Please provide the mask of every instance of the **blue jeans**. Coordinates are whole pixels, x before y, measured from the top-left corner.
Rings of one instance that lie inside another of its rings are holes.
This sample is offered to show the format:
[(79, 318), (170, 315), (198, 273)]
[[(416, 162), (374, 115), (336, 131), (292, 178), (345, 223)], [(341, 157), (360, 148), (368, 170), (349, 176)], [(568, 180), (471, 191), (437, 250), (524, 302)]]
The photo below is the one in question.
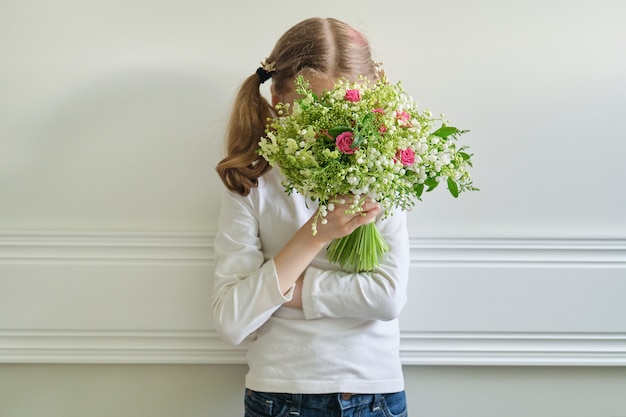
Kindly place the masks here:
[(323, 394), (289, 394), (260, 392), (247, 389), (245, 396), (245, 417), (407, 417), (406, 399), (404, 391), (385, 394), (353, 394), (345, 393)]

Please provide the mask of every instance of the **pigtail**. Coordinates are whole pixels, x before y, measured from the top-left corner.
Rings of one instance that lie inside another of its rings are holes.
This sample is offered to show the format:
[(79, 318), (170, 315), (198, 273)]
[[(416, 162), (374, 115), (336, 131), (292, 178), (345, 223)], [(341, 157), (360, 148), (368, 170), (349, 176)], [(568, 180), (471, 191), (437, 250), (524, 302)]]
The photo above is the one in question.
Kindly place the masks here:
[(248, 194), (251, 188), (256, 187), (258, 183), (258, 178), (270, 169), (268, 162), (257, 153), (258, 143), (264, 134), (268, 118), (272, 117), (271, 106), (261, 94), (260, 89), (261, 79), (255, 74), (246, 79), (241, 86), (235, 100), (230, 117), (227, 130), (227, 156), (218, 163), (216, 170), (225, 186), (230, 190), (244, 196)]

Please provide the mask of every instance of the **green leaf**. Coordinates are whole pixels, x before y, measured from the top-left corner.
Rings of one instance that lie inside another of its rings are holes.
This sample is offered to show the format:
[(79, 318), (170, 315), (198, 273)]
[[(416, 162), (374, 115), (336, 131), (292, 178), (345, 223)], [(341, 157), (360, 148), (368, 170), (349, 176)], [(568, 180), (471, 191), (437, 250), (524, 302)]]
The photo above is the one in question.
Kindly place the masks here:
[(463, 160), (467, 161), (469, 160), (471, 156), (468, 154), (464, 152), (458, 152), (458, 153), (461, 157)]
[(336, 138), (336, 137), (342, 133), (352, 130), (349, 127), (345, 126), (337, 126), (328, 129), (328, 134), (332, 136), (335, 140)]
[(364, 136), (359, 134), (358, 134), (354, 136), (352, 144), (350, 146), (351, 149), (354, 149), (360, 146), (364, 140)]
[(365, 127), (369, 124), (374, 120), (375, 114), (373, 113), (366, 113), (362, 118), (360, 122), (361, 126), (361, 127)]
[(439, 182), (438, 182), (433, 178), (428, 178), (430, 179), (425, 180), (424, 184), (429, 188), (425, 191), (428, 192), (429, 192), (436, 188), (438, 186)]
[(417, 184), (415, 187), (416, 193), (418, 198), (420, 198), (423, 193), (425, 187), (424, 184)]
[(455, 127), (449, 126), (443, 126), (431, 134), (442, 138), (445, 138), (451, 135), (458, 133), (459, 131), (460, 130)]
[(457, 183), (451, 178), (449, 176), (447, 180), (448, 188), (453, 197), (457, 198), (459, 194), (458, 186)]

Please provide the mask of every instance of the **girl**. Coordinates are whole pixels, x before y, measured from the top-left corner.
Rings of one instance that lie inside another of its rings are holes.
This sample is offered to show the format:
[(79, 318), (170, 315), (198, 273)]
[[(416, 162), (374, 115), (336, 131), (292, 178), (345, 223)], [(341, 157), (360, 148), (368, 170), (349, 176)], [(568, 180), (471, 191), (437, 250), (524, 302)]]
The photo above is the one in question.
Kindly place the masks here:
[[(273, 108), (278, 102), (291, 103), (297, 98), (294, 81), (297, 75), (304, 75), (315, 92), (331, 89), (340, 77), (355, 81), (362, 75), (373, 81), (379, 76), (366, 38), (352, 27), (335, 19), (311, 18), (298, 23), (283, 35), (261, 67), (244, 81), (235, 100), (227, 131), (227, 155), (216, 168), (225, 186), (215, 246), (216, 257), (212, 309), (216, 330), (224, 340), (236, 345), (249, 338), (248, 360), (249, 370), (246, 379), (245, 417), (299, 416), (303, 417), (366, 416), (407, 416), (403, 376), (399, 356), (399, 331), (397, 318), (405, 302), (409, 255), (405, 213), (399, 212), (380, 221), (380, 206), (368, 199), (361, 213), (348, 214), (349, 196), (338, 196), (334, 210), (328, 212), (326, 225), (318, 224), (316, 236), (310, 229), (318, 207), (298, 194), (286, 195), (278, 169), (273, 169), (256, 152), (269, 117), (275, 116)], [(325, 248), (333, 239), (345, 236), (361, 225), (376, 221), (379, 230), (391, 248), (377, 269), (366, 273), (348, 273), (326, 261)], [(261, 96), (260, 85), (271, 78), (272, 106)]]

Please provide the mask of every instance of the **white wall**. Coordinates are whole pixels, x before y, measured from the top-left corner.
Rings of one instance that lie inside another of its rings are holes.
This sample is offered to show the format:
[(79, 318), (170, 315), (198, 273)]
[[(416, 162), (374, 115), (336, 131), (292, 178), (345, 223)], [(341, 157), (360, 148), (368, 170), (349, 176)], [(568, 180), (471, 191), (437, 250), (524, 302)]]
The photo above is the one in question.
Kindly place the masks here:
[(335, 16), (348, 20), (368, 34), (377, 59), (384, 60), (391, 79), (403, 81), (407, 90), (423, 105), (473, 131), (466, 139), (476, 154), (475, 178), (482, 191), (453, 202), (442, 192), (420, 206), (412, 220), (412, 231), (424, 235), (624, 236), (621, 158), (624, 148), (619, 122), (626, 106), (626, 56), (621, 53), (626, 37), (622, 22), (625, 5), (620, 0), (495, 2), (487, 1), (394, 2), (391, 6), (378, 3), (319, 1), (306, 5), (269, 0), (260, 5), (238, 1), (216, 4), (209, 1), (26, 1), (2, 1), (1, 26), (2, 67), (0, 182), (0, 229), (16, 230), (137, 230), (212, 231), (215, 224), (216, 201), (210, 194), (218, 185), (212, 169), (219, 155), (224, 120), (236, 86), (268, 54), (279, 34), (292, 24), (310, 15)]
[[(621, 123), (626, 107), (625, 3), (620, 0), (494, 2), (490, 0), (398, 1), (390, 3), (359, 1), (278, 2), (142, 1), (0, 0), (0, 363), (0, 415), (11, 416), (99, 415), (97, 402), (115, 398), (116, 415), (159, 415), (154, 409), (181, 408), (179, 415), (216, 415), (211, 398), (231, 413), (240, 413), (243, 350), (227, 347), (215, 337), (206, 305), (212, 265), (212, 243), (221, 186), (213, 168), (221, 156), (224, 125), (236, 86), (258, 66), (287, 27), (312, 15), (343, 18), (364, 31), (391, 79), (400, 80), (420, 104), (472, 131), (465, 138), (475, 154), (474, 178), (481, 191), (452, 200), (444, 191), (428, 196), (410, 215), (412, 277), (409, 303), (402, 317), (402, 351), (410, 402), (426, 415), (626, 416), (626, 402), (616, 394), (624, 385), (626, 357), (626, 307), (622, 301), (626, 285), (626, 233), (623, 158), (626, 148)], [(518, 409), (492, 403), (491, 391)], [(162, 399), (172, 390), (171, 402)]]

